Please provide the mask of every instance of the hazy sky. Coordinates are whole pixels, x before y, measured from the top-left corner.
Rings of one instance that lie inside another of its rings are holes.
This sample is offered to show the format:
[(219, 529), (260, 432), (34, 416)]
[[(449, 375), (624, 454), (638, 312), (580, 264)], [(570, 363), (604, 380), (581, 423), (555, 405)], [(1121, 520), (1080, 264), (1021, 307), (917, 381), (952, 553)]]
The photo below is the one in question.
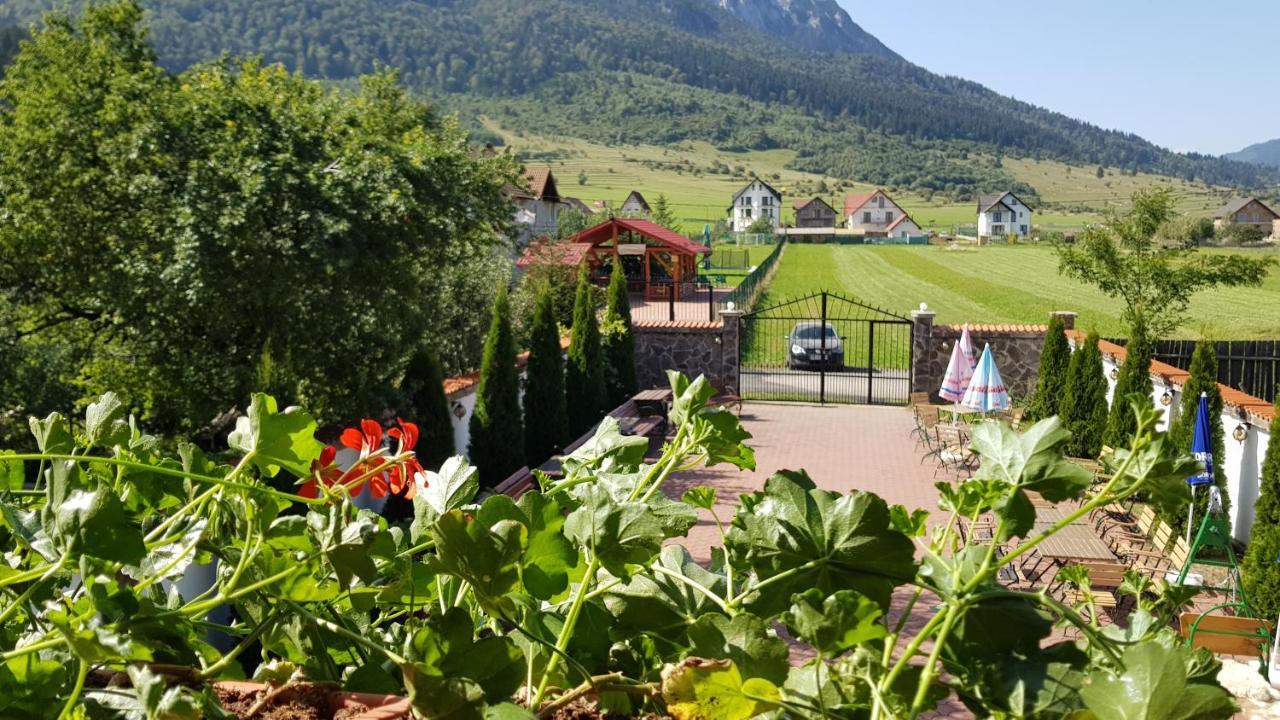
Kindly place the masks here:
[(978, 3), (959, 0), (838, 0), (858, 24), (908, 60), (935, 72), (977, 81), (996, 91), (1105, 127), (1133, 132), (1171, 149), (1217, 154), (1237, 150), (1249, 144), (1280, 137), (1280, 0), (1229, 0), (1208, 3), (1185, 0), (1034, 0), (1018, 3)]

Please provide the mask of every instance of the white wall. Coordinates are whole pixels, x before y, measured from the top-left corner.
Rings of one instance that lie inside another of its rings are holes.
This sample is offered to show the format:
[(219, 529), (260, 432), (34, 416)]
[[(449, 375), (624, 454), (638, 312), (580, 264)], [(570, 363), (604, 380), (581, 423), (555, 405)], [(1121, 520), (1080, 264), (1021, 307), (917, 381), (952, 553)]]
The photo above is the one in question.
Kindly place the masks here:
[(782, 209), (781, 197), (775, 195), (761, 182), (753, 181), (742, 194), (733, 201), (729, 222), (732, 230), (736, 232), (743, 232), (761, 217), (767, 217), (774, 228), (779, 227)]
[[(886, 195), (878, 192), (859, 208), (853, 211), (845, 220), (845, 226), (850, 229), (861, 229), (865, 231), (884, 231), (886, 226), (907, 213)], [(865, 220), (867, 213), (870, 213), (870, 221)], [(883, 207), (880, 206), (883, 198)]]
[[(1032, 210), (1011, 195), (1007, 195), (1001, 202), (1010, 209), (998, 208), (1003, 215), (1001, 222), (996, 223), (991, 212), (978, 213), (978, 236), (983, 237), (992, 235), (991, 228), (995, 223), (1003, 226), (1003, 235), (1009, 235), (1024, 236), (1030, 233), (1032, 226)], [(1026, 225), (1026, 232), (1021, 228)]]
[[(464, 390), (454, 393), (446, 398), (449, 405), (454, 436), (454, 445), (453, 454), (467, 455), (469, 444), (469, 424), (477, 402), (478, 384)], [(525, 371), (521, 369), (519, 375), (519, 395), (522, 404), (525, 384)], [(455, 403), (460, 404), (464, 411), (461, 419), (454, 413)]]

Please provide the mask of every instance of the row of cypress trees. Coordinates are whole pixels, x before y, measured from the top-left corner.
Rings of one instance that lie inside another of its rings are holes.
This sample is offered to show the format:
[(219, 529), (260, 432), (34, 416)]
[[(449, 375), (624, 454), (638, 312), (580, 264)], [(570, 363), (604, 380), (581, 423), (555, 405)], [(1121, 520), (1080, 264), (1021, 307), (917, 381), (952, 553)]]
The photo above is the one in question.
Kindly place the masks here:
[(1079, 457), (1096, 457), (1100, 454), (1108, 421), (1107, 382), (1105, 377), (1097, 332), (1090, 332), (1082, 346), (1073, 354), (1066, 337), (1064, 323), (1060, 316), (1052, 316), (1041, 355), (1036, 385), (1027, 414), (1029, 420), (1036, 421), (1058, 415), (1063, 425), (1074, 434), (1067, 449), (1070, 454)]
[(538, 290), (532, 323), (523, 404), (520, 398), (519, 373), (515, 366), (516, 351), (506, 290), (501, 290), (495, 302), (481, 365), (476, 407), (470, 421), (469, 461), (478, 469), (480, 482), (491, 487), (523, 466), (537, 466), (561, 449), (574, 437), (588, 431), (610, 409), (636, 393), (634, 354), (626, 280), (619, 263), (615, 263), (607, 294), (603, 333), (598, 319), (596, 298), (584, 265), (577, 280), (570, 347), (565, 361), (562, 356), (561, 333), (556, 317), (551, 287), (544, 283)]

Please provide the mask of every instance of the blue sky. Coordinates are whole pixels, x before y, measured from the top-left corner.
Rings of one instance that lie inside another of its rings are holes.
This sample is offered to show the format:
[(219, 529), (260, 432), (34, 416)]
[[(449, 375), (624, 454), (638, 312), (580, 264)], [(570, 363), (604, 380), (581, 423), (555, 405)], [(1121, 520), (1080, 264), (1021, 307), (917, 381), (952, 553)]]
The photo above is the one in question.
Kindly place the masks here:
[(859, 25), (910, 61), (936, 72), (977, 81), (999, 92), (1102, 126), (1136, 133), (1156, 143), (1177, 150), (1217, 154), (1237, 150), (1249, 144), (1280, 137), (1280, 0), (1197, 2), (1186, 0), (1033, 0), (1017, 3), (976, 3), (959, 0), (838, 0)]

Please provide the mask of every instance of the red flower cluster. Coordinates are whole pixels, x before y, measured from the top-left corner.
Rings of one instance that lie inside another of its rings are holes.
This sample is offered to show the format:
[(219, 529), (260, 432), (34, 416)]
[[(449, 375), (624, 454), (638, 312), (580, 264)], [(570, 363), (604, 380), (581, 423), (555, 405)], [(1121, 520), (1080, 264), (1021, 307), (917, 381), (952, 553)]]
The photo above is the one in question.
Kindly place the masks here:
[[(425, 471), (413, 455), (391, 465), (386, 454), (382, 452), (383, 430), (379, 423), (370, 419), (363, 419), (359, 428), (347, 428), (340, 436), (340, 445), (359, 453), (359, 459), (347, 470), (340, 469), (335, 462), (338, 450), (337, 446), (328, 445), (311, 465), (311, 478), (300, 486), (299, 495), (310, 498), (319, 498), (321, 484), (327, 487), (347, 486), (349, 494), (355, 497), (367, 483), (374, 498), (384, 498), (390, 493), (403, 493), (409, 500), (415, 496), (419, 474), (425, 480)], [(399, 441), (395, 458), (412, 452), (419, 437), (417, 425), (397, 418), (397, 426), (388, 430), (386, 435)]]

